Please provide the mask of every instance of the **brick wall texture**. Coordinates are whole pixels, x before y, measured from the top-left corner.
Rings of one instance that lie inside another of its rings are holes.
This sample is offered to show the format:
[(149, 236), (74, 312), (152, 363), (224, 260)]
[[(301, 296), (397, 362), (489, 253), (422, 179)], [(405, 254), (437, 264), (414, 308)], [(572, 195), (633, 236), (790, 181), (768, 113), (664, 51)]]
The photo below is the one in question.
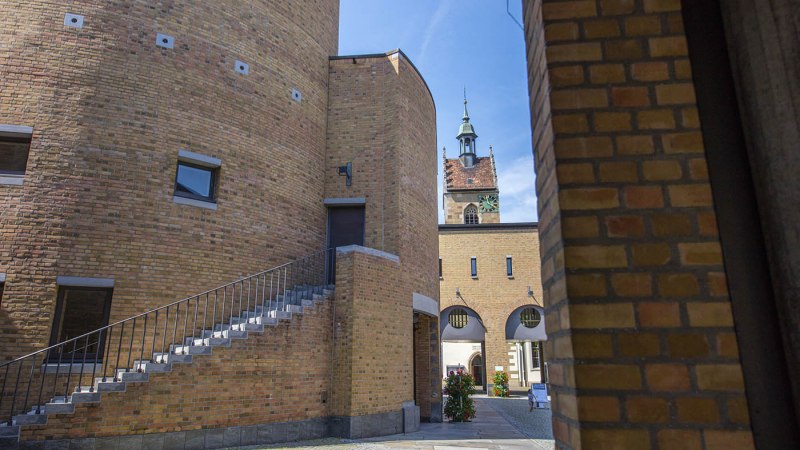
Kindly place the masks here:
[[(0, 315), (0, 356), (10, 358), (47, 346), (58, 275), (116, 279), (110, 321), (116, 321), (255, 271), (271, 267), (322, 248), (325, 238), (325, 210), (322, 206), (329, 55), (337, 53), (338, 1), (324, 0), (303, 3), (218, 1), (197, 9), (192, 1), (175, 1), (160, 9), (141, 2), (116, 1), (4, 1), (0, 23), (0, 124), (33, 126), (33, 137), (24, 186), (0, 186), (0, 271), (8, 274)], [(183, 149), (222, 159), (216, 211), (176, 204), (172, 199), (178, 151)], [(85, 15), (83, 30), (63, 26), (66, 12)], [(155, 46), (156, 32), (175, 36), (175, 49), (167, 50)], [(232, 69), (236, 58), (250, 64), (250, 76), (241, 76)], [(292, 87), (304, 93), (300, 104), (291, 100)]]
[[(354, 314), (375, 314), (379, 322), (352, 329), (353, 381), (361, 384), (350, 393), (348, 414), (361, 415), (399, 410), (402, 400), (412, 400), (412, 292), (438, 299), (437, 283), (435, 106), (423, 78), (401, 52), (347, 60), (329, 57), (338, 53), (338, 0), (214, 2), (171, 1), (159, 6), (125, 1), (4, 1), (0, 11), (0, 124), (33, 126), (33, 137), (23, 186), (0, 185), (0, 273), (7, 274), (0, 311), (0, 359), (10, 359), (47, 346), (55, 307), (58, 275), (115, 279), (110, 323), (321, 249), (326, 239), (325, 197), (367, 197), (366, 245), (401, 256), (394, 311), (387, 316), (379, 303), (387, 285), (358, 271), (378, 270), (362, 264), (352, 278)], [(332, 317), (324, 309), (318, 319), (308, 318), (258, 342), (276, 353), (262, 353), (252, 362), (235, 349), (250, 350), (250, 344), (238, 343), (202, 363), (208, 373), (182, 367), (167, 376), (166, 393), (191, 388), (190, 404), (172, 404), (151, 387), (135, 387), (122, 398), (142, 400), (142, 413), (128, 403), (102, 402), (102, 420), (88, 412), (79, 419), (55, 421), (56, 427), (26, 432), (29, 438), (136, 433), (261, 421), (302, 420), (331, 413), (319, 398), (330, 386), (328, 332)], [(185, 150), (221, 159), (216, 211), (178, 204), (172, 199), (179, 150)], [(267, 374), (275, 382), (253, 394), (268, 399), (250, 416), (238, 409), (245, 396), (212, 381), (228, 377), (249, 384)], [(381, 387), (362, 390), (368, 375), (396, 371), (405, 377), (394, 377), (384, 393), (384, 378), (375, 378)], [(356, 171), (351, 189), (336, 173), (336, 167), (351, 159)], [(63, 26), (65, 12), (84, 15), (83, 29)], [(209, 393), (230, 405), (216, 416), (197, 405), (217, 405)], [(156, 32), (175, 37), (173, 50), (155, 46)], [(145, 424), (170, 407), (178, 412), (165, 418), (162, 428)], [(249, 64), (249, 76), (234, 72), (235, 59)], [(357, 369), (380, 346), (382, 353), (365, 370)], [(302, 92), (302, 101), (292, 100), (292, 89)], [(391, 327), (375, 336), (380, 324)]]
[(559, 1), (525, 0), (524, 9), (539, 210), (543, 283), (549, 341), (546, 346), (553, 399), (553, 425), (558, 447), (577, 449), (751, 449), (753, 444), (720, 247), (681, 16), (679, 0), (627, 0)]
[[(506, 338), (506, 324), (509, 317), (517, 308), (527, 305), (542, 306), (543, 296), (541, 282), (538, 233), (535, 226), (526, 226), (516, 229), (482, 229), (474, 228), (452, 229), (440, 229), (439, 236), (440, 256), (442, 260), (442, 276), (440, 280), (440, 310), (456, 305), (465, 306), (475, 311), (480, 317), (486, 329), (485, 338), (485, 360), (488, 384), (492, 382), (496, 366), (503, 366), (505, 371), (509, 371), (509, 348)], [(508, 278), (506, 270), (506, 255), (512, 256), (513, 266), (513, 278)], [(470, 261), (473, 256), (477, 257), (478, 277), (471, 278)], [(527, 295), (529, 285), (534, 294), (532, 298)], [(461, 297), (455, 295), (457, 287), (460, 291)]]

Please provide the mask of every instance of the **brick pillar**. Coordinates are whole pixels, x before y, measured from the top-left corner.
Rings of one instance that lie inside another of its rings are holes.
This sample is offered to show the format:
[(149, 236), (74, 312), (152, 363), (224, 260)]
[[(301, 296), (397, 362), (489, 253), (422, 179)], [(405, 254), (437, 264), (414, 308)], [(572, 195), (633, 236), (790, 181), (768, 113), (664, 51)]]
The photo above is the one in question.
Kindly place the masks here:
[(553, 426), (559, 449), (753, 449), (744, 387), (694, 93), (679, 0), (622, 0), (566, 1), (526, 0), (524, 5), (534, 145), (539, 203), (542, 272), (549, 339), (546, 344), (553, 399)]
[(350, 246), (337, 248), (336, 273), (336, 288), (334, 310), (334, 336), (333, 383), (331, 433), (335, 436), (355, 438), (403, 433), (403, 402), (413, 402), (413, 316), (410, 290), (403, 281), (403, 269), (397, 256), (364, 247)]

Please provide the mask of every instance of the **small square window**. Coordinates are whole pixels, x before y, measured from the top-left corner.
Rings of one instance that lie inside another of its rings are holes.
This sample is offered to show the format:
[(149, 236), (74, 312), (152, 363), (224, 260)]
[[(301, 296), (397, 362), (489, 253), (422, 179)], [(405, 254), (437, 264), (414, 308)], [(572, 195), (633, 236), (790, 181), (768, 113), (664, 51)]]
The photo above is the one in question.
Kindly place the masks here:
[(183, 161), (179, 161), (177, 169), (175, 189), (175, 195), (192, 199), (211, 202), (215, 202), (215, 193), (216, 181), (218, 169), (198, 165)]
[(26, 171), (31, 141), (31, 136), (7, 136), (0, 133), (0, 175), (24, 175)]

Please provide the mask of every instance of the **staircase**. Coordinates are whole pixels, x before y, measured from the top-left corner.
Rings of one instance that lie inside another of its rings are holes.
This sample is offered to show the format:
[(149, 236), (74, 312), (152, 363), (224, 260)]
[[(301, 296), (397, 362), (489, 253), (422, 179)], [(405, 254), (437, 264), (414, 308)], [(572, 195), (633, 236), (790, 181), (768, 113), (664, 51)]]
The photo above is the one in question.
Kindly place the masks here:
[(331, 298), (334, 287), (328, 283), (331, 251), (326, 250), (149, 311), (0, 365), (2, 389), (0, 400), (0, 448), (14, 448), (18, 445), (21, 427), (47, 424), (49, 414), (74, 414), (76, 404), (102, 402), (103, 393), (125, 392), (129, 383), (145, 383), (151, 381), (151, 375), (171, 372), (174, 364), (192, 364), (194, 357), (211, 354), (214, 347), (229, 347), (232, 340), (247, 339), (250, 333), (264, 333), (267, 328), (292, 319), (293, 314), (302, 314), (303, 310)]

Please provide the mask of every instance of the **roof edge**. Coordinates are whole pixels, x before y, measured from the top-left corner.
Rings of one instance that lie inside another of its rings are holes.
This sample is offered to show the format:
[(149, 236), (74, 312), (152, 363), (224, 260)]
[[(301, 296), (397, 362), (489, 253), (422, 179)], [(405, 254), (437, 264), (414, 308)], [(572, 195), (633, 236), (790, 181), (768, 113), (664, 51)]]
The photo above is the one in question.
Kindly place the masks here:
[(480, 230), (503, 229), (538, 229), (540, 223), (536, 222), (517, 222), (515, 223), (502, 223), (480, 224), (474, 224), (470, 225), (464, 224), (438, 224), (439, 231), (456, 230)]
[(329, 60), (355, 59), (358, 58), (362, 59), (387, 57), (396, 54), (400, 54), (410, 65), (414, 70), (422, 82), (426, 89), (432, 102), (434, 109), (434, 114), (436, 110), (436, 104), (429, 86), (424, 77), (412, 61), (400, 48), (397, 48), (384, 53), (377, 53), (353, 55), (345, 55), (329, 56)]

